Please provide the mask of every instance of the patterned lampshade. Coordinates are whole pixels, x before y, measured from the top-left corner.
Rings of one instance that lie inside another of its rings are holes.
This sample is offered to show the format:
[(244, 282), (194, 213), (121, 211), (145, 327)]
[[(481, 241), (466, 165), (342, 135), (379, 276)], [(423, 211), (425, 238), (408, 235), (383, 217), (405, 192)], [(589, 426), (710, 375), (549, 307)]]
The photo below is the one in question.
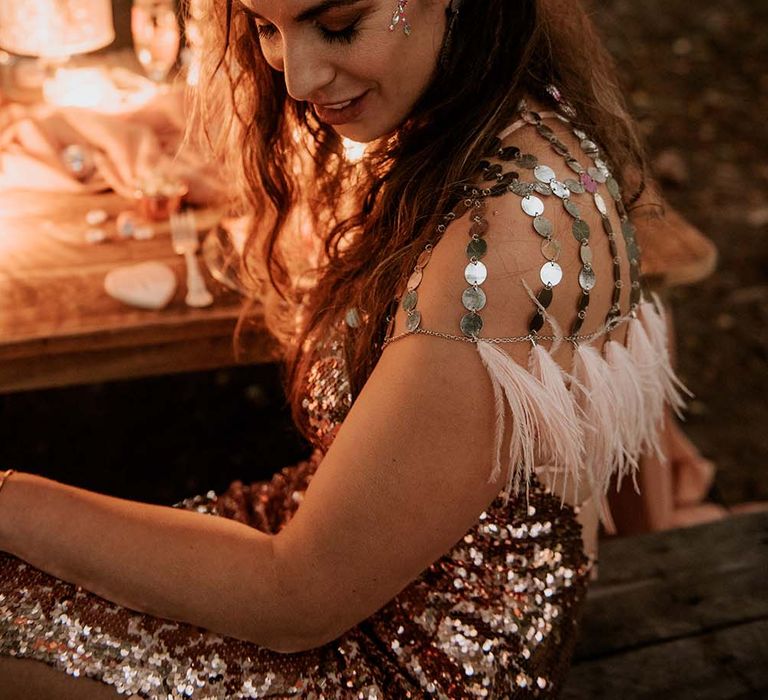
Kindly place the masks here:
[(0, 47), (14, 54), (55, 58), (90, 52), (108, 45), (115, 39), (111, 0), (0, 0)]

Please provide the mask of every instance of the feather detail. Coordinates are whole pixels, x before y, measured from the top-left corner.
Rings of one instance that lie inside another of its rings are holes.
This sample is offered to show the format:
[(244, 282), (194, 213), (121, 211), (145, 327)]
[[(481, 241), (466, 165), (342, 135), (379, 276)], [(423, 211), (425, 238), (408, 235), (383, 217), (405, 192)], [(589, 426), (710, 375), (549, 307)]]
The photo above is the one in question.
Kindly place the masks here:
[(616, 428), (617, 412), (617, 399), (611, 379), (611, 369), (601, 353), (593, 346), (583, 343), (578, 345), (574, 352), (572, 370), (572, 388), (577, 406), (581, 409), (584, 432), (584, 456), (585, 474), (592, 493), (596, 498), (607, 491), (611, 475), (622, 470), (622, 465), (626, 459), (623, 447), (622, 436)]
[[(616, 412), (616, 423), (621, 436), (622, 456), (617, 468), (617, 490), (620, 489), (621, 480), (627, 473), (631, 473), (635, 481), (639, 454), (643, 439), (643, 428), (646, 423), (644, 412), (645, 408), (642, 383), (638, 369), (626, 347), (616, 340), (609, 340), (604, 343), (603, 351), (610, 370), (610, 377), (616, 396), (615, 408)], [(603, 487), (608, 488), (607, 482)]]
[(642, 428), (643, 436), (640, 448), (642, 454), (653, 455), (663, 463), (667, 461), (660, 438), (664, 412), (664, 386), (659, 357), (645, 330), (643, 323), (638, 318), (632, 318), (628, 321), (627, 340), (627, 349), (638, 370), (643, 389), (644, 408), (643, 413), (644, 424)]
[(552, 402), (557, 409), (542, 406), (542, 410), (548, 410), (542, 417), (539, 426), (539, 438), (540, 458), (543, 463), (555, 465), (562, 473), (561, 507), (564, 503), (569, 476), (573, 479), (574, 485), (578, 487), (582, 460), (582, 430), (579, 420), (574, 396), (569, 389), (570, 377), (552, 357), (550, 352), (537, 343), (529, 353), (529, 370), (539, 381), (548, 400)]
[(638, 315), (642, 322), (650, 342), (656, 351), (662, 370), (662, 381), (664, 401), (670, 405), (681, 420), (685, 420), (682, 410), (687, 404), (681, 393), (686, 393), (690, 399), (695, 396), (685, 385), (674, 372), (669, 355), (668, 343), (667, 322), (662, 302), (656, 293), (651, 293), (655, 305), (645, 300), (640, 303)]
[(478, 351), (494, 387), (496, 414), (495, 458), (491, 478), (499, 476), (506, 407), (498, 398), (502, 392), (511, 410), (512, 424), (507, 459), (507, 477), (505, 485), (505, 499), (507, 503), (511, 493), (518, 494), (524, 481), (527, 495), (537, 458), (542, 454), (550, 455), (553, 464), (562, 467), (567, 466), (571, 476), (577, 478), (582, 452), (581, 428), (573, 398), (566, 385), (566, 374), (543, 347), (535, 346), (529, 355), (529, 368), (523, 367), (493, 343), (478, 339), (477, 343)]

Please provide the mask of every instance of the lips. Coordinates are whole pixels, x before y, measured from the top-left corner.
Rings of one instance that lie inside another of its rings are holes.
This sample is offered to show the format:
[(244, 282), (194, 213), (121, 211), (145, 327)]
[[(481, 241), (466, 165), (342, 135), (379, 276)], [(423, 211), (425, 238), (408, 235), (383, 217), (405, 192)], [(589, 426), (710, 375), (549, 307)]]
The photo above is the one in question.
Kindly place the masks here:
[(312, 104), (319, 119), (324, 122), (331, 125), (337, 125), (346, 123), (355, 119), (361, 114), (365, 107), (366, 97), (369, 91), (367, 91), (354, 99), (343, 102), (326, 105)]

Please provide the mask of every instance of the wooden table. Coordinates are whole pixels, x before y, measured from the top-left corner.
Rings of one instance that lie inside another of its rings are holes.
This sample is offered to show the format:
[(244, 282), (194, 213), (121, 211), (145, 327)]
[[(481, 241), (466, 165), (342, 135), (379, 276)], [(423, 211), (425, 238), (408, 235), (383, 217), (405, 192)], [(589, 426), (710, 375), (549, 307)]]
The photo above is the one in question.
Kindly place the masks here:
[(735, 515), (711, 524), (603, 541), (599, 555), (600, 580), (594, 583), (588, 595), (579, 642), (562, 698), (570, 700), (593, 698), (619, 699), (650, 698), (654, 700), (756, 698), (768, 698), (768, 512)]
[[(183, 257), (173, 254), (167, 222), (157, 225), (153, 240), (116, 240), (93, 245), (84, 240), (86, 211), (101, 207), (114, 216), (130, 204), (113, 193), (82, 196), (6, 191), (0, 194), (0, 393), (167, 373), (207, 369), (238, 364), (233, 349), (233, 333), (243, 298), (214, 280), (203, 270), (216, 301), (206, 309), (193, 309), (185, 306), (185, 270)], [(126, 305), (108, 296), (103, 288), (104, 277), (113, 267), (155, 259), (172, 266), (180, 283), (172, 301), (164, 310), (144, 310)], [(249, 354), (240, 360), (251, 363), (275, 360), (276, 347), (266, 333), (249, 333)], [(197, 214), (200, 230), (207, 230), (216, 220), (216, 211)], [(103, 228), (114, 231), (114, 218)]]

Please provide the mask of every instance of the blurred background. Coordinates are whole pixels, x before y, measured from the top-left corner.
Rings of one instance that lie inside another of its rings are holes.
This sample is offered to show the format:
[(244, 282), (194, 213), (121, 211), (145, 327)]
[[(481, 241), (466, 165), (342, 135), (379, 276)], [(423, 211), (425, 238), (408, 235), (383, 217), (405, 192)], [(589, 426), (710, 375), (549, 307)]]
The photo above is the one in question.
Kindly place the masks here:
[[(761, 476), (768, 457), (768, 205), (768, 135), (763, 123), (768, 110), (768, 34), (768, 4), (759, 0), (735, 0), (727, 4), (703, 0), (694, 6), (679, 0), (597, 0), (592, 3), (594, 17), (619, 65), (632, 108), (645, 133), (655, 173), (669, 202), (716, 243), (719, 253), (718, 269), (696, 285), (674, 287), (669, 294), (677, 329), (680, 376), (696, 395), (683, 430), (718, 468), (711, 499), (727, 506), (750, 500), (768, 499), (768, 482)], [(234, 479), (249, 481), (269, 478), (274, 471), (309, 454), (290, 424), (276, 366), (269, 364), (58, 389), (18, 392), (0, 396), (0, 464), (38, 473), (73, 484), (129, 498), (167, 504), (210, 489), (221, 491)], [(131, 46), (130, 0), (114, 0), (115, 48)]]

